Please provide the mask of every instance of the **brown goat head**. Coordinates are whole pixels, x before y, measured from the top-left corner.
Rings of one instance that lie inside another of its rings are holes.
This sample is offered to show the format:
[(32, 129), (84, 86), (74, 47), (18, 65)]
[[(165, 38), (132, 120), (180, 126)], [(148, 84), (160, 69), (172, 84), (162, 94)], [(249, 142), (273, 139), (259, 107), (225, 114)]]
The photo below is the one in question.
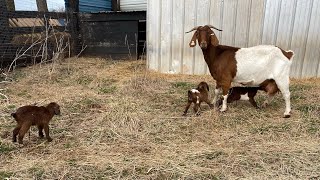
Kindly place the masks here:
[(49, 109), (53, 110), (53, 113), (56, 115), (60, 115), (61, 114), (60, 110), (60, 106), (55, 102), (52, 102), (48, 104), (47, 107)]
[(199, 90), (204, 90), (207, 91), (205, 90), (209, 91), (209, 86), (206, 82), (203, 82), (199, 83), (199, 84), (197, 88)]
[(196, 40), (198, 40), (198, 43), (201, 48), (202, 49), (206, 49), (208, 45), (209, 41), (213, 46), (217, 46), (219, 45), (219, 41), (215, 34), (211, 28), (215, 29), (219, 31), (223, 31), (211, 25), (206, 25), (204, 26), (198, 26), (185, 33), (188, 33), (194, 31), (195, 31), (191, 40), (189, 44), (190, 47), (194, 47), (196, 44)]

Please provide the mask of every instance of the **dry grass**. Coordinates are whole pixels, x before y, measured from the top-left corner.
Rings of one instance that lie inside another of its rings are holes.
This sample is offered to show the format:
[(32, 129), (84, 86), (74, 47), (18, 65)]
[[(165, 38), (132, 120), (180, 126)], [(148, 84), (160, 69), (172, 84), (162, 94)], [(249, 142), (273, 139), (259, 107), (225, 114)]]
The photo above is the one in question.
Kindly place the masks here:
[[(320, 122), (319, 117), (320, 87), (320, 79), (292, 80), (291, 86), (293, 115), (289, 120), (281, 118), (284, 108), (284, 102), (279, 94), (268, 108), (256, 111), (247, 101), (230, 104), (227, 113), (220, 114), (204, 105), (201, 117), (194, 117), (190, 110), (188, 117), (181, 117), (186, 101), (186, 91), (205, 79), (213, 88), (214, 80), (209, 76), (167, 75), (146, 71), (144, 61), (113, 61), (101, 59), (81, 59), (69, 59), (58, 64), (38, 65), (16, 70), (10, 76), (14, 81), (8, 84), (0, 84), (0, 88), (10, 99), (9, 103), (1, 101), (0, 133), (2, 137), (0, 143), (0, 180), (6, 177), (26, 179), (194, 179), (320, 179)], [(31, 135), (25, 137), (25, 146), (20, 146), (11, 142), (11, 132), (15, 124), (9, 114), (19, 106), (35, 103), (43, 105), (55, 100), (62, 106), (62, 116), (55, 117), (51, 123), (51, 136), (54, 142), (48, 143), (37, 138), (36, 128), (31, 128)], [(260, 93), (257, 98), (259, 105), (265, 99), (264, 93)]]

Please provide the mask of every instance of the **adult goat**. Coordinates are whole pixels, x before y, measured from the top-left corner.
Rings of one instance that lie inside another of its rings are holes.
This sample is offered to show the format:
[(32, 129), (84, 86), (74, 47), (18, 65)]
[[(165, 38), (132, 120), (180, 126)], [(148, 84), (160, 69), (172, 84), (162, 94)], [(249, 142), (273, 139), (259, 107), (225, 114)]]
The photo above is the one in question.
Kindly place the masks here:
[(260, 86), (265, 80), (274, 79), (279, 89), (282, 93), (286, 104), (284, 115), (285, 118), (290, 117), (291, 105), (290, 106), (289, 74), (294, 54), (292, 51), (285, 51), (278, 47), (269, 45), (262, 45), (246, 48), (242, 48), (220, 45), (219, 46), (219, 41), (215, 34), (211, 28), (221, 31), (223, 30), (218, 29), (211, 25), (207, 25), (203, 26), (198, 26), (185, 33), (195, 31), (189, 44), (190, 48), (196, 46), (196, 39), (202, 51), (212, 77), (216, 80), (216, 86), (214, 100), (214, 105), (218, 99), (218, 95), (222, 92), (223, 96), (223, 103), (220, 112), (226, 111), (228, 94), (232, 82), (240, 83), (246, 86)]

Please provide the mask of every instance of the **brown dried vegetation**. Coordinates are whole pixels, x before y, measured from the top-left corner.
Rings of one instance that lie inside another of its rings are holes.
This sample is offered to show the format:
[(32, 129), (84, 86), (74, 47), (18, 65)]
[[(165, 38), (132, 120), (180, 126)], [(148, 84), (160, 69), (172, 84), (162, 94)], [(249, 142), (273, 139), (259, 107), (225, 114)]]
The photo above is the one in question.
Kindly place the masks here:
[[(168, 75), (145, 71), (145, 61), (114, 61), (102, 59), (81, 59), (69, 59), (58, 64), (37, 65), (30, 67), (16, 70), (10, 75), (14, 81), (6, 84), (0, 84), (2, 90), (10, 99), (9, 104), (1, 101), (0, 118), (0, 134), (4, 136), (0, 140), (0, 179), (7, 177), (25, 179), (174, 179), (304, 179), (320, 177), (320, 123), (319, 119), (320, 79), (292, 80), (290, 88), (292, 97), (292, 118), (284, 119), (278, 116), (283, 102), (281, 95), (277, 94), (271, 104), (265, 109), (257, 110), (247, 102), (237, 102), (229, 105), (228, 113), (220, 113), (205, 107), (200, 117), (195, 116), (181, 117), (186, 101), (186, 91), (197, 85), (200, 81), (207, 81), (212, 90), (214, 82), (211, 76)], [(37, 128), (31, 128), (31, 135), (24, 138), (26, 145), (22, 147), (11, 142), (11, 137), (7, 132), (12, 130), (16, 123), (10, 115), (19, 106), (36, 103), (45, 104), (52, 101), (58, 102), (64, 115), (54, 117), (50, 124), (51, 134), (55, 139), (50, 143), (37, 140)], [(258, 92), (256, 99), (259, 104), (265, 99), (265, 92)], [(47, 70), (54, 66), (54, 71)]]

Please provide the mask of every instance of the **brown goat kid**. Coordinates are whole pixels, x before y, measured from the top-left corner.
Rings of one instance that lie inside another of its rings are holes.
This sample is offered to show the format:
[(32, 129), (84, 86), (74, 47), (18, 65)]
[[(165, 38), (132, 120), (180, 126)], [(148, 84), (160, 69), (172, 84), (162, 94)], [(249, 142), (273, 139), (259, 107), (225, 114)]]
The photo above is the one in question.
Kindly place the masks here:
[[(242, 100), (249, 100), (249, 101), (255, 108), (259, 108), (254, 98), (259, 90), (261, 90), (265, 91), (269, 95), (269, 99), (268, 99), (263, 103), (263, 107), (266, 107), (270, 100), (279, 90), (277, 86), (277, 85), (273, 79), (268, 79), (261, 83), (259, 87), (242, 87), (236, 86), (238, 87), (232, 87), (229, 91), (228, 97), (227, 99), (227, 103), (231, 103), (235, 101)], [(220, 98), (218, 104), (220, 106), (222, 104), (223, 98)]]
[(187, 104), (183, 115), (185, 116), (186, 115), (189, 108), (192, 103), (194, 103), (194, 108), (193, 106), (194, 111), (198, 116), (199, 114), (199, 109), (202, 102), (206, 102), (210, 107), (213, 107), (213, 103), (212, 105), (209, 99), (209, 87), (207, 83), (205, 82), (201, 82), (196, 89), (192, 89), (188, 91), (188, 102)]
[(23, 144), (23, 140), (24, 136), (32, 125), (36, 125), (38, 127), (39, 133), (39, 137), (42, 138), (44, 137), (43, 133), (43, 129), (44, 129), (47, 141), (51, 143), (52, 139), (49, 135), (49, 123), (53, 116), (56, 115), (60, 115), (60, 107), (57, 103), (53, 102), (51, 102), (46, 106), (42, 106), (38, 107), (38, 106), (29, 105), (18, 108), (16, 112), (11, 114), (13, 118), (17, 121), (17, 125), (15, 129), (13, 131), (13, 142), (17, 141), (16, 137), (18, 134), (18, 140), (19, 144)]

